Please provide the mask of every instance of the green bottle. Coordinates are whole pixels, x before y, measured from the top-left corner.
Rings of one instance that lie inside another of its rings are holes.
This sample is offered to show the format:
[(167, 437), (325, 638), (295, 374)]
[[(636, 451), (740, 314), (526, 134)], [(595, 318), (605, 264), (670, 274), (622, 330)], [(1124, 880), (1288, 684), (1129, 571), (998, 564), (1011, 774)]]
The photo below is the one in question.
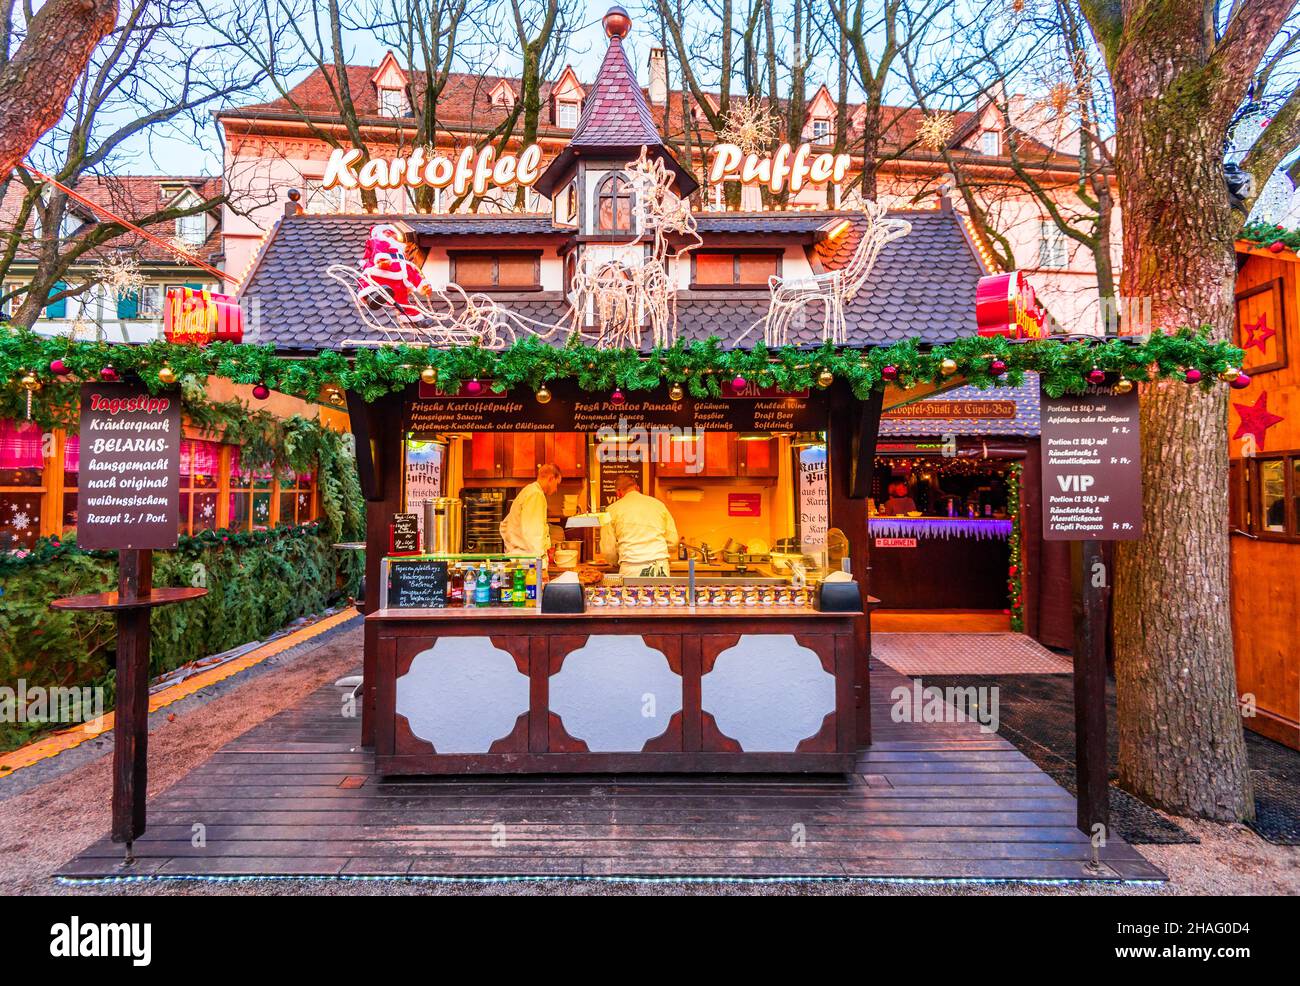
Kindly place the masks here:
[(490, 599), (491, 587), (487, 566), (485, 565), (479, 569), (475, 583), (475, 605), (478, 607), (486, 607), (490, 605)]
[(513, 573), (512, 596), (513, 596), (512, 603), (514, 607), (524, 607), (526, 602), (526, 580), (525, 571), (523, 565), (515, 568)]

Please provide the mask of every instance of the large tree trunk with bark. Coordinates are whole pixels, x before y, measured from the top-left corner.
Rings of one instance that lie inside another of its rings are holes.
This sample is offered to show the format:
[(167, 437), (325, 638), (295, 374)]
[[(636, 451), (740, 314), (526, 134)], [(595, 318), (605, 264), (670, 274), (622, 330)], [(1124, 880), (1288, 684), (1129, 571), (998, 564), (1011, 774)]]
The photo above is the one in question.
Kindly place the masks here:
[(27, 34), (19, 48), (0, 69), (0, 176), (7, 176), (35, 144), (62, 116), (73, 87), (85, 68), (95, 47), (115, 27), (118, 11), (118, 0), (49, 0), (35, 15), (27, 26)]
[[(1145, 800), (1176, 813), (1234, 822), (1254, 815), (1236, 688), (1229, 597), (1226, 390), (1217, 385), (1208, 392), (1178, 382), (1141, 386), (1145, 532), (1141, 541), (1122, 543), (1116, 553), (1114, 612), (1121, 784)], [(1152, 332), (1208, 324), (1216, 338), (1229, 338), (1234, 316), (1234, 221), (1228, 201), (1223, 170), (1224, 109), (1215, 105), (1201, 22), (1189, 10), (1186, 23), (1130, 32), (1112, 67), (1117, 115), (1118, 185), (1124, 225), (1121, 294), (1128, 302), (1151, 298)]]

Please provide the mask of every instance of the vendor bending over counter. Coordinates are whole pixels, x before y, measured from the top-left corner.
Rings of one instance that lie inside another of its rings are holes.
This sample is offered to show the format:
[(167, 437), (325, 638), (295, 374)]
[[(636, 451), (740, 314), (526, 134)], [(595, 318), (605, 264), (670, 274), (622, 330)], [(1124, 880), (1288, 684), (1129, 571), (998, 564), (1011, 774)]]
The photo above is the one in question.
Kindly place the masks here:
[(659, 500), (640, 492), (638, 480), (632, 475), (620, 474), (615, 481), (616, 500), (608, 507), (610, 522), (601, 529), (601, 553), (609, 564), (619, 566), (619, 574), (624, 577), (656, 577), (669, 575), (669, 558), (679, 539), (675, 522), (667, 507)]

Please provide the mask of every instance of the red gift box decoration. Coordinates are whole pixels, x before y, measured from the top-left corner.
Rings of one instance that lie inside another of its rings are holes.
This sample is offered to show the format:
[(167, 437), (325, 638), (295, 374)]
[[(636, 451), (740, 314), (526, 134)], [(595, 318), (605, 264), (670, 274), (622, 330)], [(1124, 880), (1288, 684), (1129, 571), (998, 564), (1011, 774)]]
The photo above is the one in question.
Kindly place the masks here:
[(164, 337), (171, 343), (202, 345), (215, 341), (242, 342), (244, 330), (243, 313), (235, 297), (185, 287), (168, 290), (164, 307)]

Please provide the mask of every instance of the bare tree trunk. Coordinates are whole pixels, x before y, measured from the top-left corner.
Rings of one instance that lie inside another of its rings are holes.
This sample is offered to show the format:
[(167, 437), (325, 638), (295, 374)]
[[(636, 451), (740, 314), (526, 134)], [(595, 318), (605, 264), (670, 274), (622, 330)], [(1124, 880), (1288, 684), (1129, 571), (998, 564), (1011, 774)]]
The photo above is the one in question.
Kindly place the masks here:
[(85, 69), (95, 47), (115, 26), (118, 14), (118, 0), (50, 0), (32, 18), (21, 46), (0, 68), (0, 176), (7, 176), (35, 144), (62, 116), (74, 85)]
[[(1235, 681), (1229, 587), (1226, 396), (1222, 386), (1207, 392), (1178, 383), (1143, 384), (1141, 412), (1145, 529), (1142, 540), (1120, 544), (1116, 556), (1114, 612), (1121, 784), (1145, 800), (1174, 812), (1233, 822), (1254, 816)], [(1210, 324), (1215, 338), (1228, 338), (1233, 323), (1234, 229), (1223, 173), (1224, 119), (1213, 104), (1197, 13), (1187, 13), (1184, 24), (1165, 25), (1165, 31), (1134, 31), (1116, 55), (1112, 71), (1116, 99), (1118, 184), (1125, 225), (1121, 293), (1129, 302), (1150, 297), (1155, 328)]]

